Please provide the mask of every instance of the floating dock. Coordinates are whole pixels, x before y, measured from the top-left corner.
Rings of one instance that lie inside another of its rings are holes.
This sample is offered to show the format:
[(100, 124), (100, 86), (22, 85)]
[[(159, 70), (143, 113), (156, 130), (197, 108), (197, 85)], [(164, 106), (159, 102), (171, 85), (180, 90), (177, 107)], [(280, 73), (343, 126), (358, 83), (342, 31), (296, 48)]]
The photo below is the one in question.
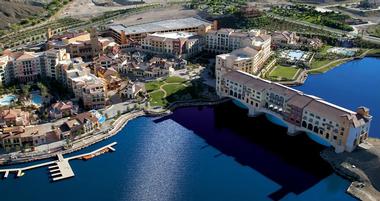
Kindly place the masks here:
[(65, 159), (61, 153), (57, 154), (57, 160), (38, 164), (21, 168), (4, 169), (0, 169), (0, 173), (4, 173), (3, 179), (8, 177), (10, 173), (16, 173), (17, 177), (19, 177), (23, 176), (25, 171), (42, 167), (47, 166), (48, 166), (49, 172), (53, 181), (56, 181), (69, 178), (75, 176), (75, 175), (69, 163), (70, 160), (79, 159), (83, 159), (83, 157), (90, 156), (94, 157), (100, 155), (99, 153), (105, 153), (104, 149), (105, 150), (109, 150), (114, 151), (116, 150), (112, 147), (118, 143), (114, 142), (110, 144), (93, 151), (89, 153), (82, 154), (66, 158)]

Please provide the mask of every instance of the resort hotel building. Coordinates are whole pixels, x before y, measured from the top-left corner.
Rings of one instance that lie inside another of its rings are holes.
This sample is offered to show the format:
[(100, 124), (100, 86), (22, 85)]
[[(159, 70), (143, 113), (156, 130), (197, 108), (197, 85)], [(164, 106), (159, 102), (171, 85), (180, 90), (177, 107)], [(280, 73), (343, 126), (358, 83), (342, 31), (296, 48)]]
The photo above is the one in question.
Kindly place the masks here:
[(221, 29), (217, 30), (209, 30), (206, 35), (206, 51), (220, 54), (227, 53), (240, 48), (247, 47), (251, 47), (257, 50), (261, 50), (264, 55), (264, 58), (268, 58), (270, 53), (271, 40), (271, 36), (266, 34), (264, 31), (258, 30), (252, 30), (247, 32), (239, 30), (231, 29)]
[(114, 38), (115, 42), (122, 44), (126, 44), (130, 41), (134, 41), (139, 42), (149, 34), (157, 33), (178, 32), (187, 32), (196, 34), (201, 35), (205, 35), (207, 31), (211, 30), (215, 25), (205, 20), (197, 18), (191, 17), (189, 18), (175, 19), (159, 21), (129, 26), (121, 24), (113, 24), (108, 27), (110, 35)]
[(64, 70), (64, 78), (66, 86), (75, 94), (75, 97), (81, 99), (85, 108), (90, 109), (99, 109), (105, 107), (107, 100), (107, 85), (104, 79), (98, 77), (91, 73), (90, 74), (90, 69), (80, 65), (74, 65), (72, 68)]
[(204, 48), (204, 38), (198, 35), (192, 33), (186, 32), (173, 32), (171, 33), (159, 33), (149, 34), (142, 40), (141, 45), (141, 50), (145, 52), (157, 54), (162, 55), (174, 56), (178, 58), (183, 58), (185, 59), (200, 53)]
[(286, 126), (290, 135), (294, 135), (300, 132), (305, 132), (309, 137), (322, 144), (334, 147), (337, 153), (345, 151), (351, 152), (361, 143), (367, 139), (372, 117), (369, 113), (368, 109), (364, 107), (359, 107), (356, 112), (346, 109), (330, 103), (320, 98), (305, 94), (303, 92), (290, 88), (283, 85), (265, 80), (244, 71), (233, 66), (218, 64), (217, 62), (216, 67), (216, 86), (217, 94), (221, 97), (229, 97), (243, 104), (249, 111), (249, 116), (255, 116), (260, 114), (264, 114), (273, 122), (283, 126)]
[(228, 66), (236, 70), (241, 70), (245, 72), (247, 72), (251, 74), (257, 74), (267, 59), (271, 53), (267, 53), (262, 50), (259, 51), (253, 48), (249, 47), (245, 47), (245, 48), (238, 49), (231, 52), (232, 53), (217, 55), (216, 58), (216, 65), (221, 68), (227, 67)]
[(32, 52), (11, 52), (5, 51), (3, 56), (0, 57), (0, 62), (3, 63), (3, 68), (4, 72), (2, 74), (5, 85), (6, 84), (16, 81), (21, 83), (32, 82), (42, 77), (46, 77), (56, 79), (57, 75), (58, 67), (63, 64), (71, 63), (70, 56), (65, 49), (55, 50), (57, 49), (52, 49), (47, 51), (38, 53)]

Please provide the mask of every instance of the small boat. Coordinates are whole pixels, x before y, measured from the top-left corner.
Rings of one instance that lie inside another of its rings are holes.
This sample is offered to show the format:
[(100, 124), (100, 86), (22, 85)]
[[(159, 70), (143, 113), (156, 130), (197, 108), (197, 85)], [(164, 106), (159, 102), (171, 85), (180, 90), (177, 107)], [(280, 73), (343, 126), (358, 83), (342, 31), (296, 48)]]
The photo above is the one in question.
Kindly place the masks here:
[(94, 158), (96, 156), (98, 156), (105, 153), (109, 152), (110, 150), (109, 148), (105, 148), (93, 154), (90, 154), (82, 157), (83, 160), (88, 160)]
[(95, 156), (92, 154), (84, 156), (81, 158), (84, 160), (88, 160), (93, 158)]

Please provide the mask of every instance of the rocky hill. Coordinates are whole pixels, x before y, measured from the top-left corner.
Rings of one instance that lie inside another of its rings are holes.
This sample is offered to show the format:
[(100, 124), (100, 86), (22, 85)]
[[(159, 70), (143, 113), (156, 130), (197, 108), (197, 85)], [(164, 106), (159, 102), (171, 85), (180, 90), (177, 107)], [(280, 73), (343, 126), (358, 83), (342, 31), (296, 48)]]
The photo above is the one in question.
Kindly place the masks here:
[(0, 29), (4, 29), (10, 23), (14, 23), (19, 22), (23, 19), (36, 15), (44, 11), (44, 6), (49, 1), (39, 0), (34, 1), (24, 0), (0, 0)]

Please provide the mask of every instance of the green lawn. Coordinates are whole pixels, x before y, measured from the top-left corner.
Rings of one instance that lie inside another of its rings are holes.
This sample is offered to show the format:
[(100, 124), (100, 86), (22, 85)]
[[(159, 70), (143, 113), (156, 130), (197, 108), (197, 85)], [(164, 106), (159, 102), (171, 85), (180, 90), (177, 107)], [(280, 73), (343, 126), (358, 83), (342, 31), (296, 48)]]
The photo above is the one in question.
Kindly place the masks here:
[(153, 82), (149, 82), (145, 83), (145, 87), (148, 93), (159, 89), (162, 84), (163, 86), (164, 82), (162, 81), (151, 81)]
[(185, 88), (185, 86), (181, 84), (170, 84), (163, 86), (163, 88), (166, 92), (168, 97), (169, 95), (170, 97), (170, 95), (175, 93)]
[(163, 106), (167, 104), (168, 103), (166, 99), (164, 97), (164, 92), (160, 91), (157, 91), (149, 94), (151, 99), (150, 98), (150, 102), (151, 106)]
[[(309, 72), (309, 73), (314, 74), (323, 73), (328, 71), (329, 70), (333, 69), (333, 68), (346, 62), (347, 61), (338, 61), (331, 63), (331, 64), (324, 67), (325, 68), (317, 69), (311, 69)], [(330, 61), (326, 63), (332, 62)]]
[(320, 50), (319, 52), (322, 54), (327, 54), (328, 52), (327, 51), (331, 48), (333, 47), (329, 45), (323, 45), (323, 46)]
[(277, 66), (274, 70), (270, 72), (269, 77), (272, 78), (276, 79), (281, 78), (279, 79), (284, 78), (288, 80), (292, 80), (293, 78), (297, 73), (299, 69), (294, 67)]
[(368, 54), (380, 54), (380, 49), (373, 49), (369, 51)]
[(328, 59), (318, 60), (314, 59), (311, 64), (311, 68), (314, 69), (314, 68), (318, 68), (327, 64), (331, 62), (332, 61)]
[(369, 34), (377, 37), (380, 37), (380, 25), (375, 25), (370, 27), (369, 26), (368, 32)]
[[(150, 102), (152, 106), (163, 106), (167, 105), (170, 101), (166, 100), (168, 99), (166, 98), (180, 91), (185, 88), (184, 83), (186, 80), (182, 78), (173, 76), (174, 77), (169, 77), (164, 81), (157, 81), (149, 82), (145, 84), (145, 87), (150, 96)], [(161, 85), (164, 91), (160, 90)], [(166, 97), (164, 97), (165, 95), (164, 90), (166, 93)]]
[(168, 77), (165, 81), (165, 82), (170, 83), (182, 83), (186, 81), (184, 78), (179, 77), (175, 76), (170, 76), (172, 77)]

